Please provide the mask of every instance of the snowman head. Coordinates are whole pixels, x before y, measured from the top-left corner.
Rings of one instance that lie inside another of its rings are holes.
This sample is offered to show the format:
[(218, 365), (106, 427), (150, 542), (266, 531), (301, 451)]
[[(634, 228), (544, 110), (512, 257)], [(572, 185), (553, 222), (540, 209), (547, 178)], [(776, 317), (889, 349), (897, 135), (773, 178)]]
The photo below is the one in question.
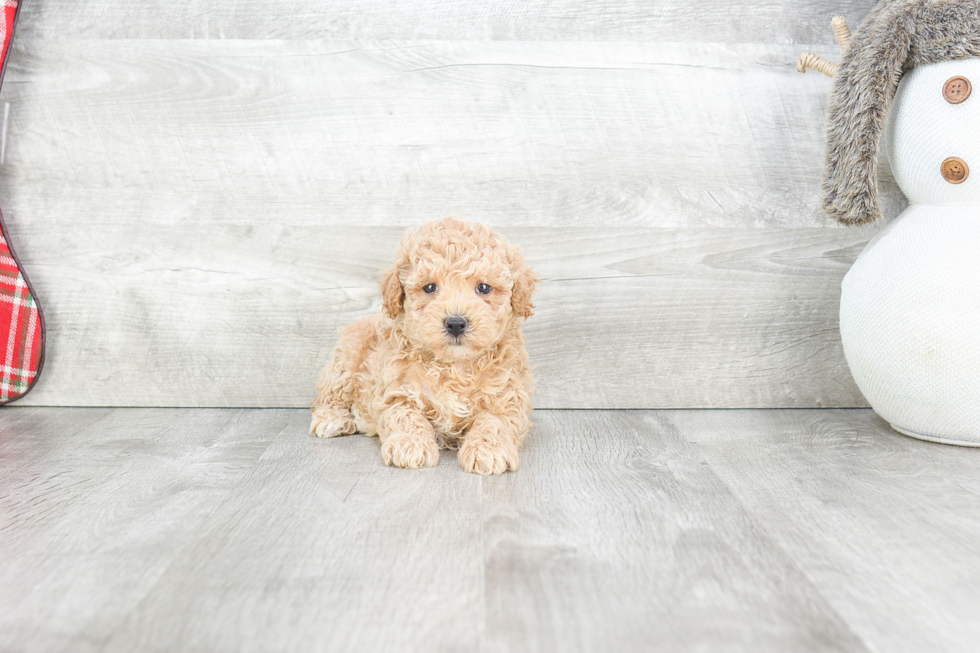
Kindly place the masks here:
[(980, 204), (980, 57), (936, 63), (917, 67), (904, 75), (892, 106), (885, 136), (886, 149), (895, 179), (910, 202), (918, 204)]
[[(880, 0), (849, 42), (837, 72), (830, 104), (826, 172), (823, 187), (823, 205), (828, 214), (844, 224), (865, 224), (882, 218), (878, 195), (878, 162), (881, 140), (902, 74), (919, 67), (942, 62), (980, 59), (980, 4), (975, 0)], [(935, 156), (945, 153), (938, 163), (940, 174), (946, 158), (959, 158), (969, 166), (964, 153), (946, 147), (937, 133), (950, 133), (950, 139), (980, 130), (974, 105), (980, 105), (980, 68), (972, 61), (969, 68), (975, 71), (973, 97), (956, 106), (968, 107), (947, 124), (945, 118), (918, 112), (920, 102), (905, 92), (898, 108), (897, 119), (891, 123), (892, 163), (897, 180), (912, 201), (945, 202), (961, 198), (980, 183), (980, 150), (975, 142), (965, 144), (976, 163), (974, 183), (963, 182), (957, 191), (941, 185), (954, 186), (940, 175), (941, 183), (925, 183), (926, 175), (916, 172), (930, 167)], [(916, 147), (902, 145), (907, 130)], [(938, 97), (943, 100), (943, 84), (939, 84)]]

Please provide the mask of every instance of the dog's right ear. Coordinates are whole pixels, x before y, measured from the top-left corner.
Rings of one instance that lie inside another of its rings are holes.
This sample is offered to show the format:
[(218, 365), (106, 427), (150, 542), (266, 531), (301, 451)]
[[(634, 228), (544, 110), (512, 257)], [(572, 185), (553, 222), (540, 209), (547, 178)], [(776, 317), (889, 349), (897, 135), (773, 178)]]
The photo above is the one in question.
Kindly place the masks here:
[(401, 266), (396, 262), (392, 267), (387, 270), (381, 283), (381, 287), (383, 300), (383, 311), (389, 317), (394, 318), (401, 314), (405, 295), (399, 276)]

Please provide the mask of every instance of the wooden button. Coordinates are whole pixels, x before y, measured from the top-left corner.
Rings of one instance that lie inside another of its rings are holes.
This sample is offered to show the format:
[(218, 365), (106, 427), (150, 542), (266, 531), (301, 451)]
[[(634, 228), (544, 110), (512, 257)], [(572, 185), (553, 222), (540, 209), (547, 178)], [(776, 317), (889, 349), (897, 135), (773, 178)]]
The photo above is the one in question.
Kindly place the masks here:
[(966, 180), (969, 176), (969, 168), (966, 162), (960, 158), (956, 157), (949, 157), (941, 164), (941, 174), (946, 181), (952, 184), (959, 184)]
[(959, 75), (948, 80), (943, 87), (943, 96), (950, 104), (958, 104), (963, 102), (970, 97), (972, 90), (971, 82), (966, 78)]

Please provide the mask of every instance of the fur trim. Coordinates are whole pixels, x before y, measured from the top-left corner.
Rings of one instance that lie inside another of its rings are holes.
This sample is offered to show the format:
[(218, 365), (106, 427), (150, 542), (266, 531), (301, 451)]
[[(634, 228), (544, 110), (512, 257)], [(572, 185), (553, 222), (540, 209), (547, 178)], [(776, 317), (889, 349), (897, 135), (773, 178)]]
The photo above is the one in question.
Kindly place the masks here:
[(962, 58), (980, 57), (980, 2), (976, 0), (882, 0), (872, 10), (851, 40), (836, 75), (830, 105), (826, 170), (823, 186), (823, 205), (828, 214), (843, 224), (858, 225), (873, 222), (882, 218), (878, 194), (878, 163), (881, 135), (902, 74), (915, 66)]

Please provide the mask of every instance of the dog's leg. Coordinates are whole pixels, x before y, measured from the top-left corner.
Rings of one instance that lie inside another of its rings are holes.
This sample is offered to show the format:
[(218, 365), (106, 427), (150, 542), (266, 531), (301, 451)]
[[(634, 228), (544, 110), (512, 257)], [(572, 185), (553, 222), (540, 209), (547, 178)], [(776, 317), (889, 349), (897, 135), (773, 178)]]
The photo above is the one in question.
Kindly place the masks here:
[(414, 469), (435, 466), (439, 459), (439, 450), (433, 427), (418, 410), (405, 403), (398, 403), (388, 408), (382, 413), (378, 422), (378, 430), (382, 446), (381, 451), (385, 465)]
[(310, 434), (323, 438), (352, 434), (358, 430), (350, 409), (353, 402), (354, 375), (360, 361), (361, 349), (358, 345), (358, 331), (352, 329), (341, 337), (330, 365), (324, 369), (317, 396), (312, 411)]
[(477, 416), (473, 424), (465, 436), (458, 452), (458, 461), (466, 472), (484, 475), (495, 475), (517, 470), (519, 466), (518, 447), (527, 423), (526, 419), (512, 420), (489, 413), (484, 413)]
[(357, 431), (356, 423), (349, 409), (344, 406), (318, 403), (313, 409), (313, 414), (310, 429), (310, 434), (323, 438), (352, 434)]

